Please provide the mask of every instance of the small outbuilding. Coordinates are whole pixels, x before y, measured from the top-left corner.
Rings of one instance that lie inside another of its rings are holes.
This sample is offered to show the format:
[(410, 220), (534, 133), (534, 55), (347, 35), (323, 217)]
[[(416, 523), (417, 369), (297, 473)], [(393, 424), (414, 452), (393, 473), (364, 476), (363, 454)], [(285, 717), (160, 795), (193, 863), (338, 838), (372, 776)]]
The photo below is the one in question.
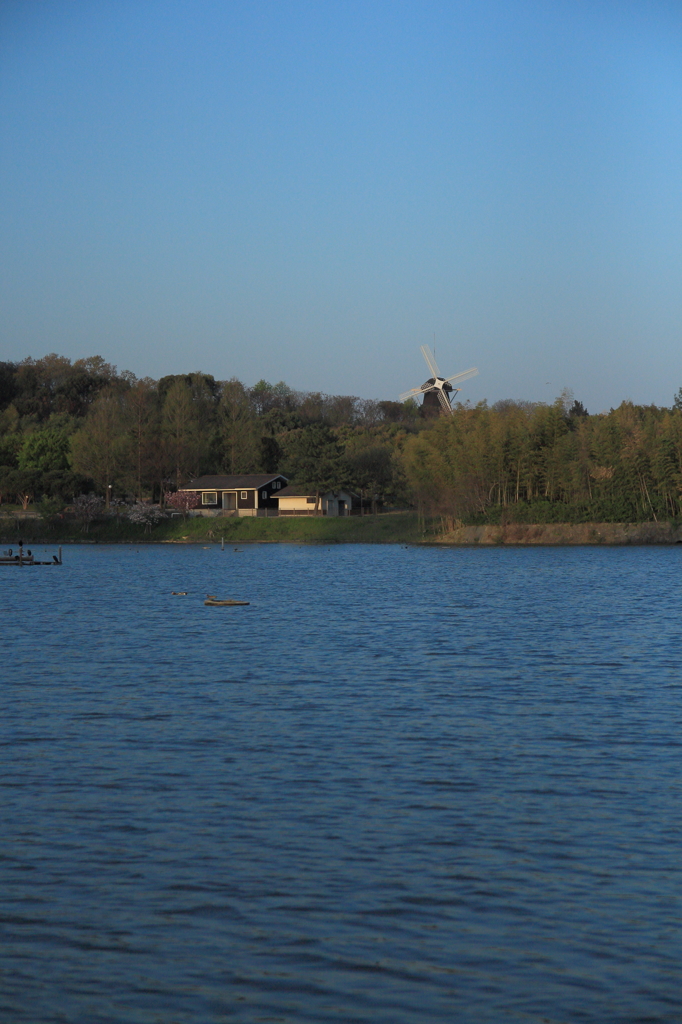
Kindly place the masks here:
[(279, 516), (325, 515), (330, 516), (347, 516), (358, 510), (360, 500), (358, 496), (346, 491), (328, 491), (318, 495), (310, 490), (293, 486), (287, 486), (278, 493)]
[(279, 493), (287, 487), (287, 478), (280, 474), (247, 474), (245, 475), (217, 475), (203, 476), (192, 480), (179, 490), (183, 492), (195, 492), (200, 498), (199, 514), (214, 515), (258, 516), (277, 515)]

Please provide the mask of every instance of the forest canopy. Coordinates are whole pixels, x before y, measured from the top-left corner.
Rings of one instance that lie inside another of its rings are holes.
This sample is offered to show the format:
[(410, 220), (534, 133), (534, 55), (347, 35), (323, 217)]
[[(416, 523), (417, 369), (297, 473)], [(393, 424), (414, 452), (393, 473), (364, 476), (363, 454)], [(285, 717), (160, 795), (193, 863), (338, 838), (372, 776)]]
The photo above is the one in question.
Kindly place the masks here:
[(616, 409), (592, 415), (566, 392), (552, 404), (507, 400), (488, 405), (455, 404), (452, 416), (431, 417), (415, 404), (294, 390), (282, 381), (274, 384), (262, 380), (250, 388), (235, 378), (220, 381), (203, 372), (139, 379), (96, 356), (74, 361), (52, 353), (40, 359), (0, 363), (0, 500), (28, 504), (39, 499), (66, 502), (85, 492), (130, 501), (163, 501), (163, 496), (203, 473), (281, 472), (299, 485), (319, 489), (347, 487), (377, 503), (417, 507), (425, 514), (463, 522), (632, 521), (678, 517), (682, 500), (682, 388), (668, 409), (624, 402)]

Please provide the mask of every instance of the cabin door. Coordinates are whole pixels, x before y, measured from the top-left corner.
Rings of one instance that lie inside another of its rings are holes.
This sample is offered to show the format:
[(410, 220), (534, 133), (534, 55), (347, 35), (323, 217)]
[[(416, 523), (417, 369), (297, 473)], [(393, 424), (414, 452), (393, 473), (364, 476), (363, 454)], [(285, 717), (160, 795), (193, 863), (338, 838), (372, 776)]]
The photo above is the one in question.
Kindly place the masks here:
[(223, 509), (230, 510), (236, 510), (236, 492), (222, 492), (222, 505)]

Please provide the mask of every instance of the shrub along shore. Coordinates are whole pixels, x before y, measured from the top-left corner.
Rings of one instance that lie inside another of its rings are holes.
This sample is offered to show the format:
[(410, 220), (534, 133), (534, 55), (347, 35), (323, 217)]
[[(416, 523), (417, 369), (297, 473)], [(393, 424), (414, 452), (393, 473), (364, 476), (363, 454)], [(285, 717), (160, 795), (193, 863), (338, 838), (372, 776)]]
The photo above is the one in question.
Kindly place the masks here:
[(558, 523), (461, 526), (441, 535), (435, 542), (443, 544), (462, 546), (479, 546), (590, 545), (625, 545), (682, 544), (682, 524), (671, 520), (662, 522), (624, 523)]
[(154, 544), (165, 543), (210, 544), (287, 543), (323, 544), (356, 543), (433, 544), (451, 546), (600, 545), (641, 545), (682, 543), (682, 521), (630, 523), (575, 523), (459, 525), (445, 531), (440, 518), (424, 519), (412, 511), (360, 517), (334, 518), (330, 517), (234, 518), (221, 519), (200, 517), (166, 520), (149, 529), (115, 517), (92, 523), (86, 530), (80, 523), (67, 521), (48, 523), (36, 517), (0, 516), (0, 543), (15, 547), (20, 536), (26, 544), (114, 543)]

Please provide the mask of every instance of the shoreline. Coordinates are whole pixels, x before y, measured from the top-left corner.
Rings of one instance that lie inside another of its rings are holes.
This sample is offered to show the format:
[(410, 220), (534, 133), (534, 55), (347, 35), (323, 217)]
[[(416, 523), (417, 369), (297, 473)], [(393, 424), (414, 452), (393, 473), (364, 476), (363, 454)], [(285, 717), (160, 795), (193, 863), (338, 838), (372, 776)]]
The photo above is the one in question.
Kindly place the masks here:
[(662, 523), (652, 522), (637, 523), (517, 524), (474, 526), (461, 526), (430, 542), (432, 544), (452, 546), (635, 546), (682, 544), (682, 523), (667, 521)]
[(355, 518), (319, 518), (291, 517), (276, 519), (237, 518), (217, 519), (198, 517), (181, 522), (175, 521), (162, 523), (149, 532), (124, 521), (107, 521), (92, 524), (87, 532), (76, 522), (46, 524), (35, 518), (0, 519), (0, 545), (14, 547), (21, 536), (27, 545), (111, 544), (220, 544), (224, 540), (225, 545), (287, 543), (306, 544), (333, 544), (356, 543), (470, 547), (531, 546), (624, 546), (669, 545), (682, 543), (682, 521), (630, 523), (569, 523), (460, 526), (445, 533), (440, 531), (441, 520), (432, 519), (425, 527), (415, 512), (402, 512)]

